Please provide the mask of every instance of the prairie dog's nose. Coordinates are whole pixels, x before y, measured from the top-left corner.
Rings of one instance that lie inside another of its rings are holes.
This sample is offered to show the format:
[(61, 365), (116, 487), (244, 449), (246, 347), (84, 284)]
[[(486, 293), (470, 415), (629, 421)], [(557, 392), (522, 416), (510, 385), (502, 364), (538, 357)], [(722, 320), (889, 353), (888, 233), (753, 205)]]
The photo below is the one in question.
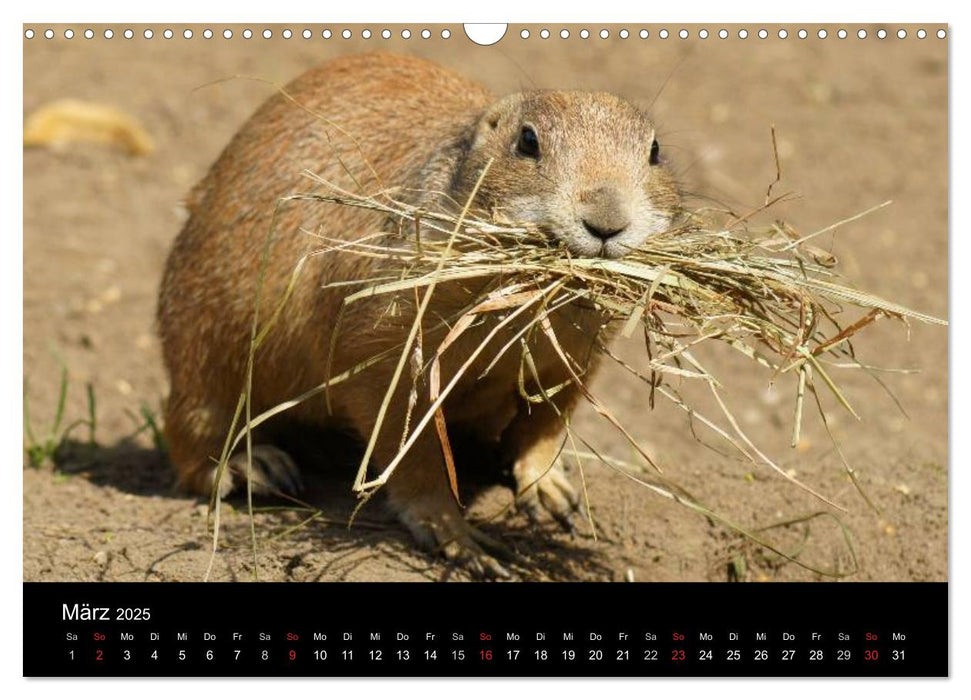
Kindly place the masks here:
[(606, 240), (622, 232), (629, 226), (631, 218), (629, 205), (626, 199), (617, 188), (609, 186), (604, 186), (582, 192), (579, 197), (581, 218), (585, 228), (592, 235), (602, 240)]

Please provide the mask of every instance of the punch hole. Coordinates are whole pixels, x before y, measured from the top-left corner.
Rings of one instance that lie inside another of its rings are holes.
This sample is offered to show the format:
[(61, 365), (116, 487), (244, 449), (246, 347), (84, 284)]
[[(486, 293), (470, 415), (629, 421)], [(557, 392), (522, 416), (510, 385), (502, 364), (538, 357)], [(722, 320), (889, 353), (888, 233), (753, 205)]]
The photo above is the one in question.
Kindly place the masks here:
[(382, 30), (381, 35), (383, 39), (387, 40), (391, 38), (391, 32), (389, 29), (386, 29)]
[(720, 29), (718, 33), (719, 38), (723, 40), (727, 38), (729, 34), (727, 30), (725, 29)]
[(819, 29), (817, 33), (817, 37), (820, 39), (824, 39), (827, 38), (827, 33), (825, 29)]
[(768, 31), (763, 28), (758, 31), (757, 35), (759, 39), (766, 39), (768, 35)]
[(252, 36), (252, 31), (248, 28), (243, 30), (242, 35), (243, 38), (249, 40)]
[(783, 40), (787, 38), (788, 36), (788, 31), (785, 29), (780, 29), (778, 32), (778, 37)]
[(150, 29), (145, 29), (143, 33), (144, 39), (148, 40), (152, 39), (154, 36), (154, 32)]
[(500, 41), (505, 35), (508, 24), (486, 23), (470, 23), (463, 26), (466, 36), (477, 45), (484, 46), (492, 45)]
[(31, 29), (26, 29), (24, 33), (25, 38), (29, 39), (33, 39), (35, 35), (33, 30)]
[(86, 29), (84, 33), (84, 37), (89, 40), (94, 38), (94, 31), (90, 29)]
[(877, 37), (882, 40), (886, 38), (887, 34), (886, 30), (882, 29), (881, 29), (877, 31)]
[(54, 33), (52, 29), (47, 29), (44, 33), (45, 38), (49, 40), (54, 38)]
[(643, 29), (639, 31), (639, 37), (642, 39), (647, 39), (649, 36), (649, 32), (647, 29)]
[(232, 30), (226, 28), (223, 32), (223, 37), (228, 40), (232, 38), (233, 34)]
[(688, 30), (684, 29), (681, 29), (678, 34), (681, 39), (684, 40), (688, 38), (689, 34)]
[(867, 37), (867, 33), (865, 29), (862, 29), (858, 30), (857, 35), (859, 39), (864, 39)]
[(738, 34), (739, 38), (745, 40), (748, 36), (748, 31), (744, 28), (739, 30)]
[(113, 38), (114, 34), (113, 30), (107, 28), (104, 32), (104, 38), (109, 40)]
[(525, 40), (529, 38), (530, 34), (529, 30), (527, 29), (522, 29), (520, 33), (521, 38)]
[(361, 33), (362, 38), (366, 40), (371, 38), (372, 34), (371, 30), (369, 29), (364, 29)]
[(803, 40), (807, 38), (808, 34), (807, 30), (804, 29), (800, 29), (797, 34), (798, 38), (803, 39)]
[(947, 35), (947, 32), (943, 29), (941, 29), (937, 31), (937, 37), (940, 39), (945, 39)]
[(709, 34), (708, 30), (706, 29), (701, 29), (698, 34), (699, 37), (704, 40), (708, 38)]
[(410, 39), (411, 35), (411, 31), (408, 29), (404, 29), (401, 33), (402, 38), (408, 40), (406, 39)]
[(125, 39), (130, 40), (133, 38), (134, 34), (133, 30), (129, 29), (126, 29), (123, 34), (123, 35)]
[(582, 29), (579, 33), (580, 38), (585, 40), (589, 38), (589, 31), (586, 29)]
[(562, 29), (560, 32), (560, 38), (563, 39), (568, 39), (570, 36), (570, 31), (566, 29)]
[(661, 29), (659, 32), (659, 37), (663, 40), (668, 38), (669, 36), (669, 31), (666, 29)]
[(540, 37), (545, 40), (549, 38), (550, 34), (549, 30), (544, 28), (540, 32)]
[(168, 40), (172, 38), (174, 35), (173, 31), (170, 29), (165, 29), (163, 32), (163, 37)]
[(441, 34), (441, 38), (446, 40), (450, 38), (452, 32), (448, 29), (446, 28), (442, 30)]
[(65, 40), (66, 39), (73, 39), (74, 35), (74, 31), (71, 29), (66, 29), (64, 33)]
[(629, 36), (629, 31), (626, 29), (621, 29), (619, 33), (619, 37), (622, 39), (627, 39)]
[(283, 38), (287, 40), (293, 37), (293, 31), (288, 28), (283, 30), (282, 34)]
[(269, 40), (272, 36), (272, 31), (269, 29), (265, 29), (262, 33), (263, 38)]
[(916, 34), (917, 38), (922, 40), (922, 39), (926, 38), (927, 34), (925, 30), (923, 29), (919, 29)]
[(188, 39), (192, 39), (193, 35), (193, 33), (191, 29), (185, 29), (183, 32), (183, 37), (188, 40)]
[(203, 33), (203, 37), (208, 40), (214, 37), (214, 33), (212, 30), (207, 28)]
[(302, 32), (302, 37), (306, 40), (311, 38), (312, 36), (312, 31), (309, 29), (304, 29)]
[(600, 38), (604, 40), (608, 39), (609, 37), (609, 31), (606, 29), (602, 29), (599, 34)]
[(899, 29), (897, 33), (897, 37), (900, 39), (905, 39), (907, 35), (907, 33), (905, 29)]
[(847, 36), (847, 31), (844, 29), (839, 29), (837, 33), (837, 37), (842, 40), (846, 38)]
[(352, 36), (352, 32), (348, 29), (344, 29), (341, 33), (342, 38), (346, 40), (350, 39)]
[(421, 37), (426, 40), (430, 38), (431, 34), (430, 30), (424, 28), (421, 32)]

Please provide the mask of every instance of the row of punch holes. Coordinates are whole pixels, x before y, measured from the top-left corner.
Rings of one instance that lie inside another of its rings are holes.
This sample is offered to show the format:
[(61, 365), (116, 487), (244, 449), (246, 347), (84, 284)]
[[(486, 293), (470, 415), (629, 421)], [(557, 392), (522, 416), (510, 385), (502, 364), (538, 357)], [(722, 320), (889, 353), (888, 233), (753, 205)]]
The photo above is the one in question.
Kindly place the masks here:
[[(749, 29), (741, 28), (734, 32), (723, 28), (714, 33), (703, 27), (694, 33), (701, 40), (714, 36), (724, 40), (734, 35), (743, 40), (750, 37)], [(367, 39), (377, 36), (387, 40), (398, 34), (403, 39), (409, 39), (416, 34), (406, 28), (396, 32), (385, 28), (378, 33), (366, 28), (358, 31), (360, 38)], [(661, 28), (655, 35), (662, 40), (674, 36), (684, 40), (691, 37), (691, 31), (685, 28), (674, 32)], [(615, 32), (620, 39), (629, 39), (632, 35), (647, 40), (651, 35), (650, 30), (644, 29), (632, 31), (624, 28)], [(338, 31), (324, 29), (319, 34), (324, 40), (339, 36), (344, 39), (351, 39), (355, 32), (349, 28)], [(788, 30), (783, 28), (773, 32), (763, 28), (754, 31), (754, 36), (765, 40), (774, 33), (781, 40), (791, 36)], [(544, 40), (557, 35), (546, 28), (537, 31), (534, 35)], [(218, 34), (211, 29), (207, 28), (198, 33), (203, 39), (211, 39)], [(292, 39), (297, 33), (288, 28), (279, 31), (279, 36), (285, 39)], [(812, 33), (803, 27), (793, 33), (800, 39), (807, 39)], [(142, 37), (149, 40), (155, 38), (155, 30), (146, 27), (141, 33)], [(873, 34), (880, 40), (892, 35), (887, 29), (878, 29)], [(165, 39), (172, 39), (177, 33), (168, 27), (159, 33)], [(257, 35), (252, 29), (245, 29), (238, 33), (244, 39), (250, 39)], [(49, 27), (39, 35), (49, 40), (56, 37), (56, 32)], [(580, 39), (587, 39), (594, 35), (587, 29), (581, 29), (575, 33)], [(133, 39), (137, 33), (129, 27), (120, 33), (126, 39)], [(423, 39), (431, 39), (433, 32), (428, 29), (422, 29), (416, 33)], [(851, 35), (846, 29), (838, 29), (834, 33), (838, 39), (844, 39)], [(273, 30), (267, 28), (258, 33), (265, 39), (271, 39), (275, 35)], [(304, 29), (298, 33), (303, 39), (312, 39), (315, 33), (308, 29)], [(820, 28), (813, 34), (820, 39), (825, 39), (830, 35), (826, 29)], [(611, 31), (605, 28), (595, 34), (601, 39), (610, 39)], [(571, 30), (563, 28), (557, 34), (562, 39), (569, 39), (572, 35)], [(180, 34), (186, 39), (191, 39), (197, 34), (187, 27)], [(220, 33), (224, 39), (232, 39), (235, 35), (233, 30), (227, 28)], [(81, 35), (87, 39), (94, 39), (96, 32), (91, 29), (84, 29)], [(28, 27), (24, 33), (25, 38), (32, 39), (39, 34), (33, 29)], [(519, 31), (521, 39), (528, 39), (534, 36), (528, 28)], [(858, 39), (865, 39), (870, 35), (865, 28), (855, 31)], [(68, 28), (63, 31), (64, 39), (75, 38), (75, 30)], [(900, 28), (894, 34), (900, 40), (908, 37), (907, 30)], [(919, 39), (925, 39), (929, 33), (922, 28), (913, 33)], [(451, 31), (446, 28), (439, 32), (441, 39), (450, 39)], [(103, 35), (105, 39), (111, 39), (116, 35), (112, 29), (105, 29)], [(935, 34), (940, 39), (947, 38), (946, 30), (940, 28)]]

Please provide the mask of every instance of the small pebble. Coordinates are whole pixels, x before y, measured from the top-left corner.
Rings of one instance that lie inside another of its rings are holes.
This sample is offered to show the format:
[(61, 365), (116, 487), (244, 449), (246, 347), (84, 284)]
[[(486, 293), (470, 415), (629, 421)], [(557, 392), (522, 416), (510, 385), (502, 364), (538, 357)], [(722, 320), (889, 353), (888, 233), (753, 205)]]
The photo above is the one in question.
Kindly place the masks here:
[(762, 416), (761, 412), (756, 409), (748, 409), (744, 411), (742, 417), (744, 422), (748, 424), (753, 425), (759, 424), (762, 420)]
[(121, 298), (122, 294), (121, 288), (114, 284), (99, 295), (99, 300), (104, 304), (110, 304), (118, 302)]
[(782, 398), (780, 393), (774, 385), (765, 390), (762, 395), (762, 400), (765, 405), (770, 406), (774, 406), (779, 404)]
[(814, 101), (823, 104), (832, 103), (835, 93), (832, 85), (827, 83), (815, 83), (810, 86), (810, 93)]
[(183, 187), (188, 187), (193, 184), (194, 180), (196, 177), (194, 169), (186, 164), (180, 164), (172, 167), (172, 178), (175, 183)]

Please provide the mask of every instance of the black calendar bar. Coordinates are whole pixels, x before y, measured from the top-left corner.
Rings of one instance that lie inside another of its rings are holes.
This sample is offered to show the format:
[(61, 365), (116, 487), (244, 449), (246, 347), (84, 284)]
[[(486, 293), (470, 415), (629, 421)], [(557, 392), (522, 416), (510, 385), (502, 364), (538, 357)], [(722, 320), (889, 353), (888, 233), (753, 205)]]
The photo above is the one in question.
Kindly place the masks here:
[(871, 584), (857, 583), (773, 584), (517, 584), (224, 583), (216, 584), (24, 583), (24, 672), (25, 676), (507, 676), (946, 676), (948, 672), (948, 607), (946, 583)]

